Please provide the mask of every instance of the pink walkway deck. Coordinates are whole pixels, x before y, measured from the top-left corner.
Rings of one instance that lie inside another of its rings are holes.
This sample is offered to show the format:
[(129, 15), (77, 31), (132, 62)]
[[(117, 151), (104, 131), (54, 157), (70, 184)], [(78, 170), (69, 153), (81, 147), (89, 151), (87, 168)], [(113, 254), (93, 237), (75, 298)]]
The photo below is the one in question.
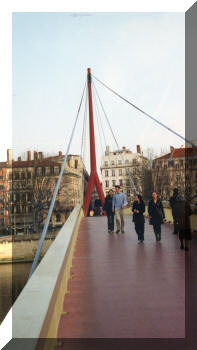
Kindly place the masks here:
[(127, 216), (126, 221), (125, 234), (108, 234), (106, 228), (106, 217), (84, 218), (81, 223), (75, 253), (73, 260), (72, 277), (69, 282), (70, 293), (65, 295), (63, 314), (60, 320), (58, 334), (58, 338), (185, 338), (185, 252), (180, 250), (178, 237), (172, 234), (172, 229), (166, 225), (162, 225), (162, 242), (156, 242), (151, 226), (146, 221), (145, 232), (145, 240), (143, 244), (138, 244), (131, 217)]

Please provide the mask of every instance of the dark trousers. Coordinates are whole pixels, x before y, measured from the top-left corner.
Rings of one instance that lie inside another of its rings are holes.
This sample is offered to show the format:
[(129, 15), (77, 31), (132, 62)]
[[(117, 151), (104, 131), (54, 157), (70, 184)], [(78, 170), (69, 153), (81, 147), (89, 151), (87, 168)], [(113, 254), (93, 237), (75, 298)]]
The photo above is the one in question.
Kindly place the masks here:
[(156, 239), (156, 240), (160, 241), (158, 240), (161, 240), (161, 222), (157, 221), (153, 221), (153, 227)]
[(138, 240), (141, 241), (145, 240), (144, 239), (144, 222), (135, 222), (135, 229), (138, 236)]
[(114, 229), (114, 213), (107, 213), (108, 225), (108, 230), (109, 230), (113, 231)]

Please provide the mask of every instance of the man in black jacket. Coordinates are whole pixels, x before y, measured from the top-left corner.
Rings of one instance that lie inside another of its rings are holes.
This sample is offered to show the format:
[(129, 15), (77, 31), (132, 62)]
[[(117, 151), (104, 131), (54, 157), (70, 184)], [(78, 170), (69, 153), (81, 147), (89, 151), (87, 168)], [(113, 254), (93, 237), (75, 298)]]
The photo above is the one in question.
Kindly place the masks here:
[(107, 213), (108, 225), (108, 231), (109, 233), (113, 233), (114, 231), (114, 212), (112, 210), (112, 204), (113, 194), (114, 194), (113, 190), (110, 190), (108, 195), (106, 196), (105, 200), (104, 209)]
[(158, 197), (156, 191), (153, 191), (152, 195), (152, 199), (149, 201), (148, 206), (148, 211), (150, 220), (150, 224), (154, 225), (153, 226), (154, 231), (157, 242), (161, 240), (161, 223), (162, 225), (164, 218), (165, 220), (165, 215), (162, 203), (160, 199)]
[(174, 196), (170, 197), (170, 205), (172, 212), (174, 226), (174, 230), (173, 234), (177, 234), (178, 232), (178, 223), (175, 211), (175, 206), (178, 194), (178, 189), (176, 188), (175, 187), (173, 191), (173, 195)]

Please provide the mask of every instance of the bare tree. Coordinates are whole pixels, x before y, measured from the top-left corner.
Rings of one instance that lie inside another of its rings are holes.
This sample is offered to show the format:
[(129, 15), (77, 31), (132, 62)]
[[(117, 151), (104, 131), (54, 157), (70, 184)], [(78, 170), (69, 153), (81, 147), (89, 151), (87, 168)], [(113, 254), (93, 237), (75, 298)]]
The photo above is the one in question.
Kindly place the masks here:
[(147, 159), (147, 163), (148, 169), (151, 169), (152, 167), (153, 160), (158, 157), (158, 155), (154, 148), (149, 147), (144, 151), (144, 155)]

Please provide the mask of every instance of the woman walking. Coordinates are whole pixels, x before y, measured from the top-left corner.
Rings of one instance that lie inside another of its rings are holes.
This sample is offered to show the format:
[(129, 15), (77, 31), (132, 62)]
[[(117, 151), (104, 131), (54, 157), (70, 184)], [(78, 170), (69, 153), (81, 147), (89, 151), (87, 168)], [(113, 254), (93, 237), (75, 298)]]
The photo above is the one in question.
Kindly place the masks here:
[(154, 226), (153, 227), (155, 235), (157, 241), (160, 241), (161, 239), (161, 223), (162, 225), (164, 218), (165, 220), (165, 214), (163, 208), (162, 202), (161, 201), (158, 197), (156, 192), (155, 190), (152, 194), (152, 198), (149, 202), (148, 207), (148, 211), (150, 220), (150, 224)]
[(144, 220), (145, 205), (141, 195), (137, 195), (135, 200), (133, 203), (132, 211), (133, 213), (133, 221), (135, 225), (135, 229), (138, 236), (138, 243), (143, 242), (144, 240), (144, 226), (145, 218)]
[(107, 212), (108, 226), (108, 233), (113, 233), (114, 231), (114, 212), (112, 210), (113, 191), (114, 190), (110, 190), (108, 195), (106, 196), (105, 201), (104, 207), (103, 209)]

